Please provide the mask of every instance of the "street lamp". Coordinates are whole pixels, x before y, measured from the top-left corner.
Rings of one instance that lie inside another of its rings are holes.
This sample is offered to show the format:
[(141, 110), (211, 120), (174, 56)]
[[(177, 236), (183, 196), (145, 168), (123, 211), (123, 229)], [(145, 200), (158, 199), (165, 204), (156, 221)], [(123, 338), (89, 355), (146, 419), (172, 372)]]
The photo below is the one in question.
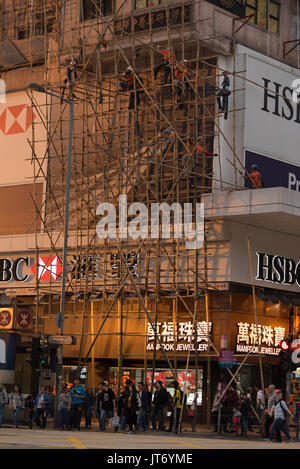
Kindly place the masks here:
[[(58, 319), (57, 326), (60, 330), (60, 334), (63, 336), (65, 302), (65, 295), (66, 275), (67, 261), (68, 239), (69, 217), (70, 184), (71, 174), (72, 143), (73, 126), (74, 118), (74, 101), (63, 98), (47, 90), (40, 85), (35, 83), (30, 83), (28, 87), (29, 89), (56, 97), (70, 105), (69, 130), (68, 146), (67, 167), (66, 189), (65, 204), (64, 235), (63, 258), (62, 274), (61, 295), (60, 311), (58, 314)], [(57, 412), (59, 400), (59, 396), (61, 392), (62, 384), (63, 356), (62, 350), (64, 345), (59, 344), (58, 351), (58, 358), (56, 376), (56, 404), (55, 408), (56, 424), (58, 424), (58, 412)]]

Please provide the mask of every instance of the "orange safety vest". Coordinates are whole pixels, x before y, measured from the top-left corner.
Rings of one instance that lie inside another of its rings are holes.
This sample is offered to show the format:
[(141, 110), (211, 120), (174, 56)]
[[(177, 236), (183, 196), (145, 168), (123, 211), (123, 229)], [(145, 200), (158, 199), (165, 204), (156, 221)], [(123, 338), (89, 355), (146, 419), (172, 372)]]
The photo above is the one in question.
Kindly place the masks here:
[(134, 76), (133, 72), (131, 72), (125, 75), (125, 77), (128, 85), (128, 89), (129, 88), (134, 86)]
[(185, 67), (181, 67), (177, 66), (174, 73), (176, 79), (182, 81), (184, 80), (184, 74), (187, 75), (188, 75), (188, 71)]
[[(167, 49), (163, 49), (159, 52), (165, 57), (163, 57), (165, 61), (171, 62), (170, 61), (170, 51)], [(172, 53), (172, 57), (175, 61), (176, 59), (176, 57), (173, 51)]]
[(261, 174), (257, 171), (254, 171), (249, 174), (252, 184), (252, 188), (256, 189), (257, 188), (262, 188)]

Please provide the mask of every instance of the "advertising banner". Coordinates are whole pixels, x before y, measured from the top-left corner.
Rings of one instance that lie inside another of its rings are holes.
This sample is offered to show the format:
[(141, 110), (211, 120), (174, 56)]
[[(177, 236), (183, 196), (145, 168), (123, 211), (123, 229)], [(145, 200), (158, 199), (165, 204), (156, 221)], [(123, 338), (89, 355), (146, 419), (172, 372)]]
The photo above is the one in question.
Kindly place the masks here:
[[(264, 156), (254, 152), (246, 151), (245, 156), (245, 167), (249, 173), (252, 165), (256, 164), (260, 173), (264, 188), (279, 187), (283, 187), (300, 192), (300, 166), (293, 165), (276, 159)], [(245, 182), (245, 187), (252, 188), (252, 183), (246, 179)]]
[(17, 342), (19, 335), (14, 333), (0, 333), (0, 370), (14, 370), (15, 368), (16, 352), (16, 348)]

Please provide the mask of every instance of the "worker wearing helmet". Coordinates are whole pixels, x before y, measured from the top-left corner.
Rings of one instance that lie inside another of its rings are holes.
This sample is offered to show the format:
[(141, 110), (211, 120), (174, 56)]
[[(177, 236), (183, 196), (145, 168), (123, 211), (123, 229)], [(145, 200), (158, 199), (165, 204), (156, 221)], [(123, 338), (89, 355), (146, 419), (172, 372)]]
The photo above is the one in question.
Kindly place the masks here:
[(155, 67), (154, 72), (154, 79), (156, 79), (159, 72), (162, 70), (164, 71), (164, 77), (162, 83), (162, 84), (166, 84), (169, 82), (169, 78), (171, 74), (172, 65), (176, 63), (176, 58), (175, 53), (166, 48), (160, 49), (159, 45), (157, 48), (160, 54), (163, 55), (163, 60), (160, 64)]
[(257, 170), (259, 169), (257, 164), (252, 164), (251, 167), (249, 174), (249, 178), (247, 175), (246, 177), (252, 184), (252, 189), (258, 189), (263, 187), (263, 184), (261, 178), (261, 173)]
[[(137, 91), (137, 89), (141, 87), (139, 80), (142, 82), (144, 81), (141, 78), (137, 79), (135, 76), (132, 66), (128, 66), (125, 72), (121, 78), (122, 80), (120, 83), (120, 87), (121, 87), (119, 91), (121, 92), (133, 90), (130, 94), (130, 100), (128, 109), (132, 109), (134, 108), (135, 98), (136, 96), (136, 105), (138, 106), (140, 103), (140, 96), (139, 96), (141, 91)], [(135, 87), (134, 85), (135, 82)]]

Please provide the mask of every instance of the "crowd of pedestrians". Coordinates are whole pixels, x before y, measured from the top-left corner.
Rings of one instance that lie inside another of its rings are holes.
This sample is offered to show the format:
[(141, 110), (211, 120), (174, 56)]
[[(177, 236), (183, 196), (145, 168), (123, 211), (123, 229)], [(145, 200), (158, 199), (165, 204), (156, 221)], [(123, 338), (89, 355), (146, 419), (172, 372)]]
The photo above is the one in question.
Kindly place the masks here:
[(237, 436), (248, 437), (248, 431), (254, 431), (252, 427), (256, 423), (258, 427), (257, 433), (264, 434), (266, 441), (272, 441), (275, 435), (276, 441), (281, 442), (281, 431), (285, 434), (287, 441), (291, 441), (291, 439), (288, 428), (292, 413), (284, 400), (280, 390), (275, 391), (275, 386), (272, 384), (263, 391), (258, 386), (248, 388), (247, 391), (239, 395), (233, 385), (229, 386), (226, 392), (217, 391), (214, 397), (212, 412), (214, 427), (214, 432), (234, 433)]
[[(93, 417), (97, 418), (99, 424), (98, 431), (103, 432), (107, 430), (108, 426), (112, 426), (115, 432), (122, 430), (132, 434), (140, 430), (144, 432), (151, 430), (170, 431), (178, 431), (182, 415), (182, 408), (187, 405), (183, 398), (183, 393), (177, 381), (172, 382), (174, 390), (172, 397), (160, 380), (154, 383), (155, 391), (153, 396), (144, 383), (140, 382), (136, 386), (129, 378), (118, 398), (106, 382), (99, 383), (96, 394), (87, 386), (81, 384), (76, 378), (70, 390), (65, 384), (58, 400), (58, 410), (61, 430), (80, 430), (83, 416), (85, 420), (85, 429), (91, 429)], [(264, 434), (266, 441), (272, 441), (274, 436), (277, 441), (281, 441), (281, 431), (285, 434), (287, 440), (291, 441), (288, 427), (291, 412), (280, 391), (276, 391), (274, 385), (270, 385), (263, 391), (257, 386), (239, 394), (232, 384), (223, 392), (219, 389), (213, 398), (212, 417), (215, 432), (233, 433), (237, 436), (248, 437), (248, 431), (252, 431), (255, 424), (257, 433)], [(42, 386), (40, 391), (34, 399), (32, 395), (28, 395), (25, 400), (19, 385), (14, 385), (12, 392), (8, 394), (4, 386), (0, 384), (0, 427), (2, 426), (3, 414), (5, 407), (9, 407), (12, 411), (13, 417), (13, 427), (18, 428), (19, 417), (21, 412), (25, 412), (26, 422), (31, 429), (35, 426), (40, 429), (46, 429), (51, 402), (46, 386)], [(194, 401), (187, 415), (194, 421), (194, 410), (198, 402)]]

